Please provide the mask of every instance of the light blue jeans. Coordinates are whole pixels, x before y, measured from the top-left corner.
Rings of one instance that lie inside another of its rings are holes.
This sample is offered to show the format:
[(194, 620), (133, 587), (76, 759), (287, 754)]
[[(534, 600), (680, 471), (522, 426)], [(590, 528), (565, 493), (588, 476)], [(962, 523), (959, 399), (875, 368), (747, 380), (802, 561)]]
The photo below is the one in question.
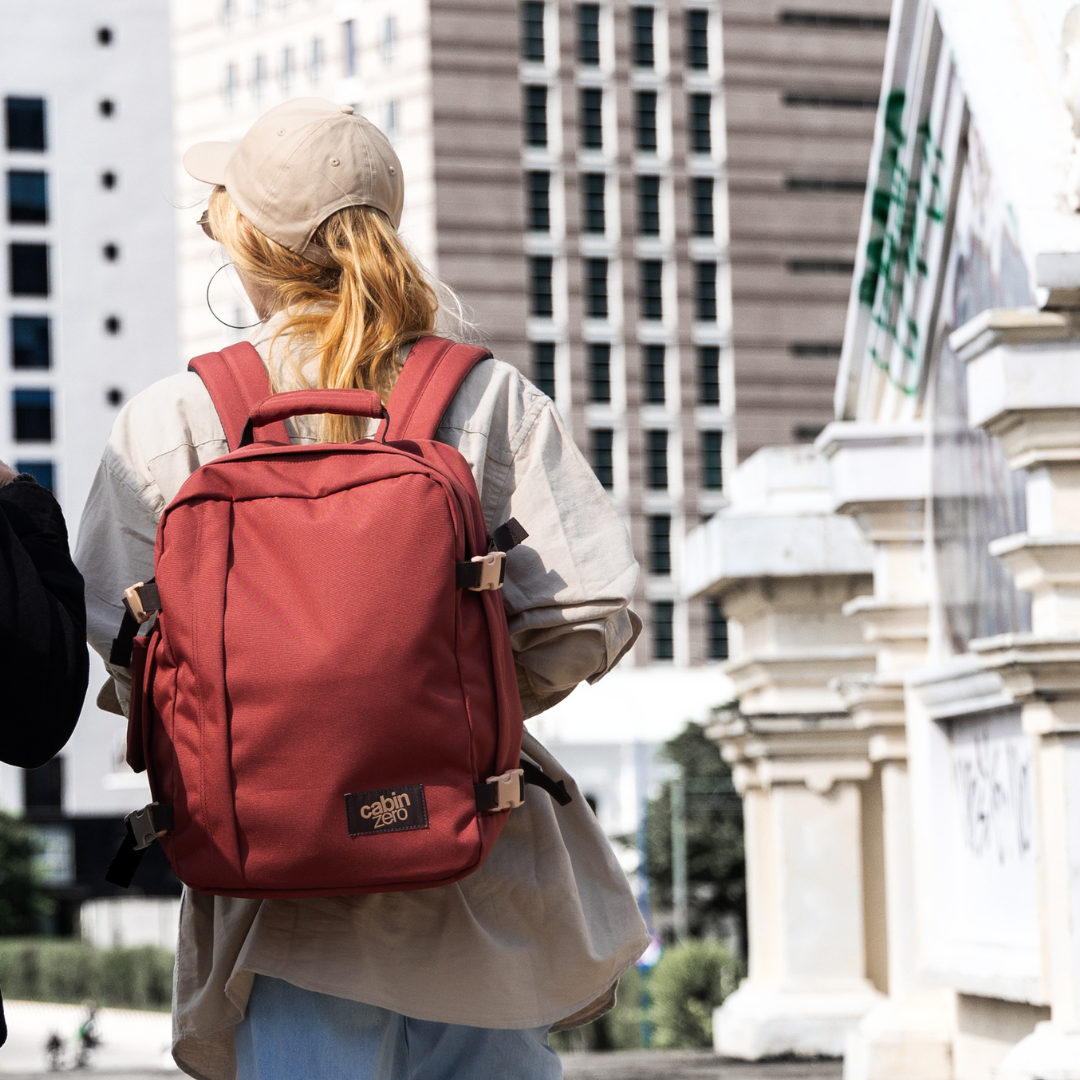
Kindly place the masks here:
[(245, 1019), (236, 1027), (237, 1080), (488, 1080), (562, 1080), (561, 1061), (547, 1043), (548, 1029), (498, 1030), (417, 1020), (375, 1006), (304, 990), (282, 980), (255, 975)]

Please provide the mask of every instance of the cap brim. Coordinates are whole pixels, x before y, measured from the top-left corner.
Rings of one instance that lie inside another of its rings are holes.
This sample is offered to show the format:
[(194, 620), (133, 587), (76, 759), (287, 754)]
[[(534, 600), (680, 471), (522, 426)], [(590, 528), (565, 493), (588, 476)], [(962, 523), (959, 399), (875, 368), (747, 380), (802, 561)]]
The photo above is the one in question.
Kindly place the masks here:
[(238, 147), (238, 143), (214, 142), (202, 142), (193, 145), (184, 153), (183, 164), (186, 171), (196, 180), (215, 185), (224, 185), (226, 166)]

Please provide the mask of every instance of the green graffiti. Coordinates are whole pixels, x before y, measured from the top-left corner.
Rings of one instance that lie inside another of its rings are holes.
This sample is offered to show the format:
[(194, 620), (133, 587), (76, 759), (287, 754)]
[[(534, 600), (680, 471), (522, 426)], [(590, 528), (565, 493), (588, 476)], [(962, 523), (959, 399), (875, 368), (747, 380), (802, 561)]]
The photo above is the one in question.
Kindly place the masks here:
[(915, 280), (926, 277), (930, 270), (919, 252), (927, 227), (943, 223), (945, 214), (941, 175), (945, 159), (941, 146), (934, 139), (929, 120), (922, 120), (915, 131), (914, 159), (919, 171), (913, 179), (900, 158), (909, 141), (904, 128), (905, 91), (893, 90), (886, 98), (883, 123), (885, 137), (877, 184), (871, 195), (872, 235), (865, 247), (865, 265), (858, 287), (859, 302), (870, 309), (871, 322), (893, 341), (907, 361), (916, 366), (913, 379), (899, 379), (892, 373), (890, 360), (873, 345), (867, 350), (873, 362), (899, 390), (910, 396), (917, 392), (921, 331), (908, 302)]

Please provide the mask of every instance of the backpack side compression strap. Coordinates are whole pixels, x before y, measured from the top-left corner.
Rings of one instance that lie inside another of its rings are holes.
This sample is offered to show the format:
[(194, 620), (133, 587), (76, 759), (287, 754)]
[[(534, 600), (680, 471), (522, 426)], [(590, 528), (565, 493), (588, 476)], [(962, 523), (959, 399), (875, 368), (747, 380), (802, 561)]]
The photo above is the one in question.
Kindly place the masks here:
[(390, 419), (385, 436), (391, 440), (432, 440), (442, 418), (465, 378), (477, 363), (492, 356), (491, 351), (478, 347), (454, 343), (442, 338), (431, 336), (419, 339), (410, 351), (387, 404)]
[[(225, 432), (230, 451), (235, 451), (240, 445), (242, 434), (251, 410), (272, 393), (267, 371), (256, 349), (248, 342), (241, 342), (217, 352), (203, 354), (191, 360), (187, 369), (199, 375), (210, 394)], [(262, 428), (264, 440), (286, 444), (290, 442), (287, 431), (282, 420)]]

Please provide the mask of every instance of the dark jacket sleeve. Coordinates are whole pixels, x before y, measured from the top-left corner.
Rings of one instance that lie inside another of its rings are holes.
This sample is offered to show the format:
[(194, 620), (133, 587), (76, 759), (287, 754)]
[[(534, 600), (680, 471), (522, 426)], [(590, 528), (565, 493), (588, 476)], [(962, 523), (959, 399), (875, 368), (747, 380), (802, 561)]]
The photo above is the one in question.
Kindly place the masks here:
[(83, 579), (71, 560), (65, 523), (60, 507), (48, 491), (34, 483), (20, 480), (0, 487), (0, 761), (29, 769), (44, 764), (65, 745), (80, 714), (88, 682), (88, 659)]

